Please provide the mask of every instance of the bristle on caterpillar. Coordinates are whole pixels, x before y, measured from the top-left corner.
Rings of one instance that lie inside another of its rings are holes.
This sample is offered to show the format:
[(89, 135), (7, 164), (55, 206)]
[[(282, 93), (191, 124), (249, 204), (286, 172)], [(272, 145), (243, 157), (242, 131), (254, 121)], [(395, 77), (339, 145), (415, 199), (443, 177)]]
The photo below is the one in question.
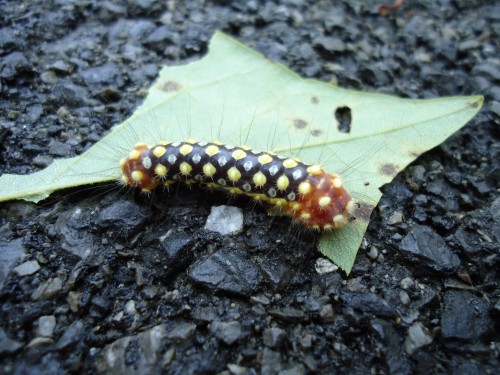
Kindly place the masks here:
[(120, 163), (123, 183), (141, 189), (145, 192), (150, 192), (158, 187), (170, 185), (177, 182), (183, 182), (189, 184), (197, 183), (208, 188), (224, 189), (232, 194), (240, 194), (248, 196), (261, 203), (266, 204), (274, 210), (280, 210), (307, 227), (326, 230), (343, 227), (349, 220), (354, 203), (350, 195), (344, 188), (339, 176), (326, 172), (318, 165), (307, 165), (295, 159), (278, 156), (268, 152), (261, 152), (250, 150), (245, 147), (232, 147), (217, 143), (203, 143), (189, 141), (177, 143), (161, 142), (154, 147), (140, 142), (134, 148)]

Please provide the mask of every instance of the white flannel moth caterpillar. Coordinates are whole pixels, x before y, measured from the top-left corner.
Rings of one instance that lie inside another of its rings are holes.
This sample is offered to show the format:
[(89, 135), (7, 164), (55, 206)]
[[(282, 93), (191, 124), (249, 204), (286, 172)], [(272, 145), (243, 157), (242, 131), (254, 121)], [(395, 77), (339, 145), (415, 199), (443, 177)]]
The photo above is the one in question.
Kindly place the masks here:
[(128, 156), (120, 161), (123, 183), (149, 192), (158, 187), (180, 182), (191, 184), (197, 183), (209, 188), (224, 189), (232, 194), (243, 194), (284, 212), (307, 227), (326, 230), (342, 227), (348, 222), (354, 203), (350, 195), (344, 188), (339, 176), (325, 171), (318, 165), (307, 165), (296, 159), (278, 156), (270, 152), (260, 152), (251, 150), (246, 147), (231, 147), (218, 142), (204, 143), (192, 141), (184, 142), (161, 142), (154, 146), (138, 142)]

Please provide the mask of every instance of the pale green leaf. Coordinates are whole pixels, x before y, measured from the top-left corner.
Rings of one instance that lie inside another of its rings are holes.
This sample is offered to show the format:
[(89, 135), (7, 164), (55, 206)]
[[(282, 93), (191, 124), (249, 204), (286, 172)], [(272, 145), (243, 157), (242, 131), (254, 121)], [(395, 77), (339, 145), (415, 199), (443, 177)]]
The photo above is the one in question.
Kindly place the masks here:
[[(221, 33), (216, 33), (211, 42), (208, 55), (201, 60), (187, 65), (163, 68), (156, 83), (151, 87), (144, 102), (128, 120), (117, 126), (97, 144), (80, 156), (55, 162), (45, 170), (26, 176), (6, 175), (0, 176), (0, 201), (12, 199), (24, 199), (36, 202), (58, 189), (119, 179), (118, 161), (139, 141), (154, 144), (161, 140), (180, 141), (191, 138), (201, 141), (218, 140), (230, 145), (245, 145), (258, 150), (270, 150), (285, 156), (296, 156), (308, 163), (320, 163), (330, 172), (344, 172), (345, 185), (360, 204), (356, 220), (345, 228), (323, 236), (319, 243), (319, 250), (349, 274), (367, 225), (371, 211), (381, 196), (379, 187), (388, 182), (417, 156), (442, 142), (477, 113), (482, 104), (482, 97), (456, 97), (428, 100), (412, 100), (342, 89), (323, 82), (303, 79), (281, 65), (270, 62), (257, 53)], [(339, 132), (334, 114), (338, 107), (348, 107), (353, 115), (350, 134)]]

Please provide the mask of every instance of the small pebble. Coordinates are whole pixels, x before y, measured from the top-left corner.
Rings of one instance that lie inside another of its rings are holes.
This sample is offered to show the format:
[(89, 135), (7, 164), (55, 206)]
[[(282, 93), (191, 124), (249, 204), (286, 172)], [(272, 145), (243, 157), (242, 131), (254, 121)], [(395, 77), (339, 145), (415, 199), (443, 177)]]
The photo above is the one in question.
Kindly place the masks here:
[(19, 276), (26, 276), (31, 275), (39, 271), (41, 267), (40, 267), (39, 263), (35, 260), (31, 261), (29, 261), (21, 264), (18, 266), (14, 268), (14, 272)]

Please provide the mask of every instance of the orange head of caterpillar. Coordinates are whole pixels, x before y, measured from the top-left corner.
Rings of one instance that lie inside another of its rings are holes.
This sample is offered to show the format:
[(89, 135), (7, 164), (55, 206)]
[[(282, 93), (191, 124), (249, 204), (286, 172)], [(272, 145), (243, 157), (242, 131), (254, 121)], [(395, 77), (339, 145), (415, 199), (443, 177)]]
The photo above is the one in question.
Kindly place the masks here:
[(297, 220), (307, 227), (326, 230), (343, 227), (348, 221), (354, 207), (354, 202), (349, 194), (345, 189), (339, 176), (325, 172), (322, 168), (316, 165), (313, 165), (308, 168), (309, 175), (298, 187), (299, 196), (296, 204), (291, 207), (293, 211), (291, 214)]
[(148, 155), (150, 148), (149, 144), (139, 143), (135, 145), (133, 150), (129, 152), (128, 156), (120, 161), (120, 164), (122, 175), (121, 179), (124, 184), (134, 187), (142, 189), (143, 192), (149, 192), (156, 188), (159, 183), (155, 180), (151, 170), (152, 162)]

